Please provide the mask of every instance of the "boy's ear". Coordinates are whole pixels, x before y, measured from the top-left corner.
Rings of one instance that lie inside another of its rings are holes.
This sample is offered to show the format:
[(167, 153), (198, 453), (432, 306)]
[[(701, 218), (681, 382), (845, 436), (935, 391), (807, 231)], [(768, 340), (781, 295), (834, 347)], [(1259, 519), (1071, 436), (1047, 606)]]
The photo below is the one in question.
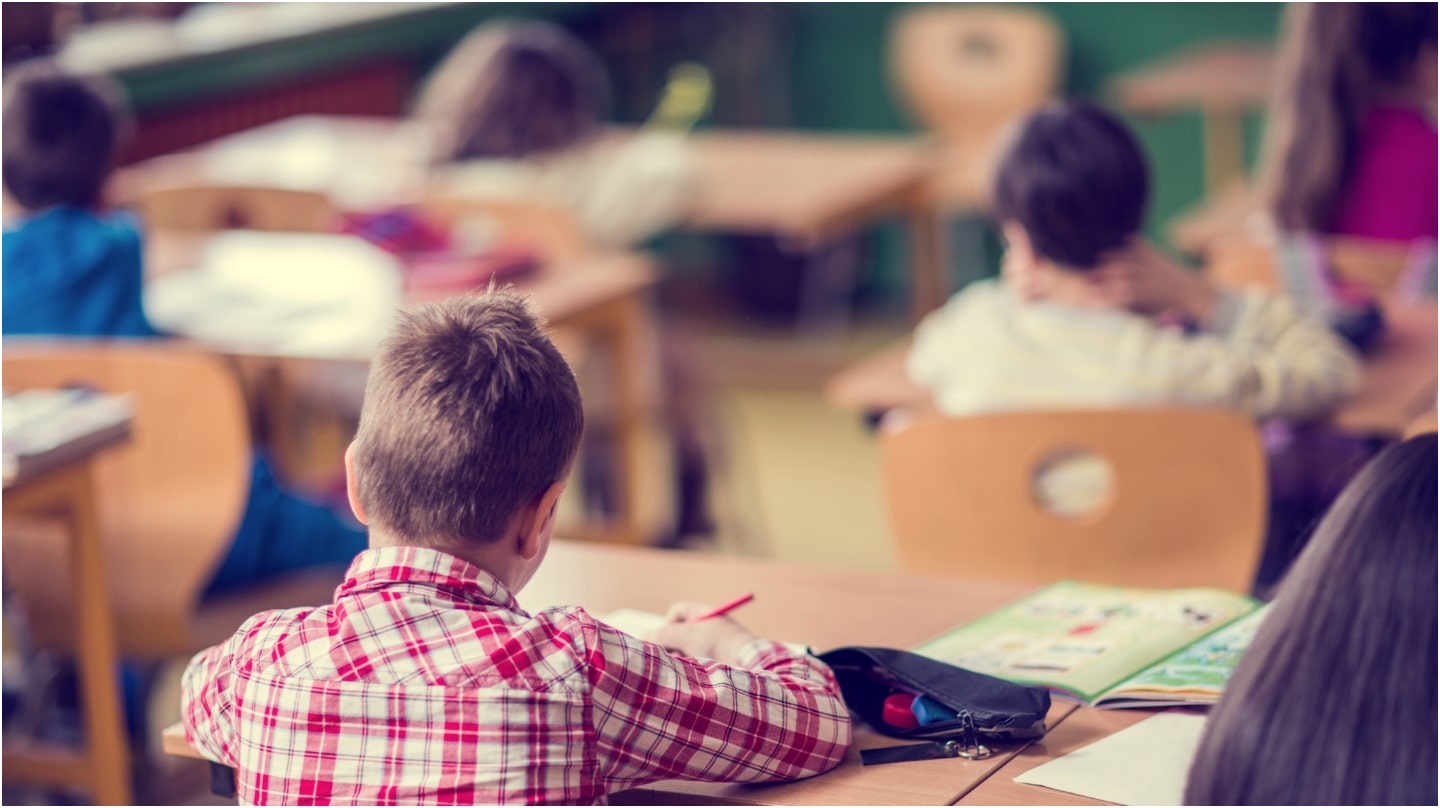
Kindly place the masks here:
[(1036, 261), (1036, 255), (1026, 230), (1017, 221), (1002, 221), (1001, 228), (1002, 234), (1006, 243), (1006, 251), (1012, 255), (1010, 257), (1023, 263), (1027, 269), (1032, 268)]
[(566, 481), (562, 480), (551, 484), (531, 508), (526, 510), (520, 526), (519, 543), (519, 553), (525, 559), (533, 558), (544, 549), (553, 526), (558, 503), (566, 488)]
[(354, 469), (353, 453), (355, 446), (353, 442), (347, 447), (344, 457), (344, 463), (346, 478), (346, 487), (348, 503), (357, 520), (362, 524), (369, 525), (358, 496), (358, 481)]

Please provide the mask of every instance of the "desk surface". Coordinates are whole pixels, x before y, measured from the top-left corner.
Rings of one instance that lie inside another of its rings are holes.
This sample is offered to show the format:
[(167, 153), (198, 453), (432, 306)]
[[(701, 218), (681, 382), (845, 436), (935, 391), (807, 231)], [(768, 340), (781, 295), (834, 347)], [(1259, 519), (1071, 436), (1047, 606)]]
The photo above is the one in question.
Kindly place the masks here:
[[(1026, 594), (1030, 588), (1022, 585), (818, 568), (715, 555), (556, 541), (537, 575), (518, 598), (531, 611), (558, 604), (578, 604), (598, 615), (624, 606), (662, 613), (677, 598), (721, 603), (743, 589), (755, 592), (756, 600), (735, 615), (742, 623), (763, 635), (806, 643), (819, 650), (845, 645), (883, 645), (907, 648)], [(950, 804), (1006, 763), (1024, 744), (998, 744), (992, 757), (982, 761), (955, 759), (860, 767), (857, 749), (898, 743), (857, 726), (856, 747), (838, 769), (819, 777), (793, 783), (754, 786), (664, 782), (614, 796), (613, 803), (649, 802), (674, 803), (717, 802), (804, 804)], [(192, 756), (178, 724), (165, 731), (164, 748), (168, 753)], [(1071, 703), (1056, 702), (1048, 720), (1053, 724), (1075, 708)]]
[(1199, 46), (1169, 58), (1125, 72), (1114, 80), (1113, 90), (1123, 107), (1139, 112), (1160, 112), (1196, 105), (1206, 109), (1226, 108), (1239, 109), (1262, 108), (1269, 102), (1275, 66), (1274, 45), (1267, 42), (1216, 42)]
[(1100, 710), (1081, 706), (1069, 714), (1044, 738), (1029, 746), (960, 800), (958, 805), (1107, 805), (1111, 803), (1030, 784), (1014, 782), (1014, 778), (1039, 766), (1088, 745), (1157, 714), (1158, 710), (1127, 709), (1123, 710)]
[(921, 188), (929, 171), (930, 155), (918, 139), (896, 136), (857, 136), (757, 130), (708, 130), (691, 135), (699, 165), (699, 189), (687, 226), (700, 230), (773, 233), (805, 241), (817, 241), (833, 233), (846, 230), (883, 211), (897, 209)]
[[(643, 254), (613, 253), (554, 262), (533, 273), (506, 282), (529, 296), (536, 307), (552, 325), (564, 325), (612, 302), (641, 295), (656, 283), (658, 278), (652, 261)], [(210, 235), (172, 232), (159, 232), (146, 235), (146, 279), (192, 270), (199, 262)], [(361, 346), (340, 355), (329, 353), (298, 353), (268, 350), (269, 341), (258, 335), (255, 346), (231, 339), (213, 347), (235, 354), (277, 355), (310, 359), (349, 359), (368, 360), (369, 354)], [(447, 289), (406, 290), (396, 304), (417, 305), (465, 292), (464, 288)], [(383, 319), (382, 327), (388, 327), (389, 316)], [(377, 342), (382, 334), (378, 332), (374, 335)], [(287, 328), (297, 325), (292, 321)]]
[[(696, 131), (689, 138), (697, 158), (699, 179), (688, 226), (700, 230), (774, 233), (799, 240), (815, 240), (907, 203), (925, 181), (931, 159), (923, 140), (904, 136), (853, 136), (778, 130), (719, 130)], [(383, 118), (300, 116), (224, 137), (196, 150), (154, 158), (119, 172), (111, 194), (121, 200), (136, 198), (142, 188), (220, 182), (247, 183), (327, 192), (343, 207), (367, 207), (408, 201), (423, 191), (428, 136), (417, 122)], [(366, 173), (349, 170), (358, 160), (371, 167)]]
[[(1398, 436), (1427, 411), (1435, 407), (1437, 355), (1437, 310), (1434, 301), (1389, 305), (1386, 311), (1388, 332), (1365, 361), (1365, 374), (1360, 389), (1331, 416), (1329, 423), (1341, 431), (1357, 435)], [(837, 407), (863, 413), (874, 413), (896, 408), (922, 405), (930, 401), (928, 392), (912, 383), (905, 374), (905, 359), (911, 343), (908, 338), (850, 366), (829, 380), (825, 393), (827, 400)]]

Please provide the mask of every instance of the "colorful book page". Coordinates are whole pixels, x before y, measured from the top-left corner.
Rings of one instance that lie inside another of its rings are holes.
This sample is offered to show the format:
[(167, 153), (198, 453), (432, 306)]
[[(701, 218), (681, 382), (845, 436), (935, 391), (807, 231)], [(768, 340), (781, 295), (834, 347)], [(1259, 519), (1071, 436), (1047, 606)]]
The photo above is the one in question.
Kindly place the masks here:
[(1089, 702), (1118, 683), (1256, 608), (1257, 602), (1246, 596), (1208, 588), (1163, 590), (1060, 582), (927, 642), (914, 650), (934, 659), (1017, 682), (1047, 686)]

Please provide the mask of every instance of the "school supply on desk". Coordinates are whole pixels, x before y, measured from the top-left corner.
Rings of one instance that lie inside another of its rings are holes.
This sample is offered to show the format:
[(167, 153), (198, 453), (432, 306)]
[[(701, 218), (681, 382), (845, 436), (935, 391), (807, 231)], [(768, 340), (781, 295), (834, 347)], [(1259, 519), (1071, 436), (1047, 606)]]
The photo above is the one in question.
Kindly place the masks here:
[(486, 287), (492, 281), (498, 283), (530, 275), (541, 267), (541, 251), (524, 241), (502, 238), (493, 233), (483, 233), (470, 243), (456, 237), (412, 208), (394, 207), (371, 213), (346, 214), (341, 223), (342, 232), (359, 237), (396, 256), (402, 263), (405, 287), (411, 290), (466, 290)]
[(113, 395), (79, 387), (63, 389), (33, 389), (5, 393), (3, 399), (3, 469), (4, 481), (40, 472), (86, 454), (92, 449), (127, 433), (134, 416), (134, 403), (129, 395)]
[(1241, 653), (1248, 645), (1266, 610), (1254, 598), (1216, 589), (1147, 589), (1060, 582), (927, 642), (914, 650), (921, 655), (1016, 682), (1042, 686), (1097, 707), (1144, 707), (1216, 703)]
[[(985, 758), (991, 753), (981, 740), (1041, 737), (1045, 731), (1044, 719), (1050, 707), (1050, 694), (1042, 688), (1019, 685), (897, 649), (852, 646), (836, 649), (819, 655), (833, 670), (849, 708), (876, 731), (896, 738), (939, 741), (939, 746), (896, 747), (862, 755), (862, 762), (868, 764), (937, 757)], [(911, 714), (904, 716), (901, 703)]]
[(162, 275), (146, 282), (144, 307), (155, 327), (228, 351), (285, 356), (368, 359), (391, 324), (402, 299), (400, 266), (394, 257), (359, 238), (340, 234), (278, 233), (233, 230), (207, 238), (195, 267)]
[(1180, 805), (1189, 768), (1204, 728), (1205, 717), (1178, 712), (1167, 712), (1152, 717), (1019, 775), (1015, 781), (1124, 805)]
[(753, 593), (747, 592), (709, 611), (694, 618), (696, 621), (709, 619), (719, 617), (725, 615), (735, 609), (748, 603), (754, 599)]

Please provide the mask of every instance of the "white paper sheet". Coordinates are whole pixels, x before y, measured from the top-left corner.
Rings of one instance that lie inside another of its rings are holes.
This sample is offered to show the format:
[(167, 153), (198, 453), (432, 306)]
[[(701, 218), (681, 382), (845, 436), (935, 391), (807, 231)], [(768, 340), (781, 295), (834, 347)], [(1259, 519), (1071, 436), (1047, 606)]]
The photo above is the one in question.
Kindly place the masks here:
[(1122, 805), (1180, 805), (1186, 778), (1205, 724), (1205, 716), (1182, 713), (1162, 713), (1022, 774), (1014, 780)]
[(631, 635), (641, 638), (646, 638), (661, 625), (665, 622), (665, 616), (633, 609), (621, 608), (599, 616), (602, 621)]

